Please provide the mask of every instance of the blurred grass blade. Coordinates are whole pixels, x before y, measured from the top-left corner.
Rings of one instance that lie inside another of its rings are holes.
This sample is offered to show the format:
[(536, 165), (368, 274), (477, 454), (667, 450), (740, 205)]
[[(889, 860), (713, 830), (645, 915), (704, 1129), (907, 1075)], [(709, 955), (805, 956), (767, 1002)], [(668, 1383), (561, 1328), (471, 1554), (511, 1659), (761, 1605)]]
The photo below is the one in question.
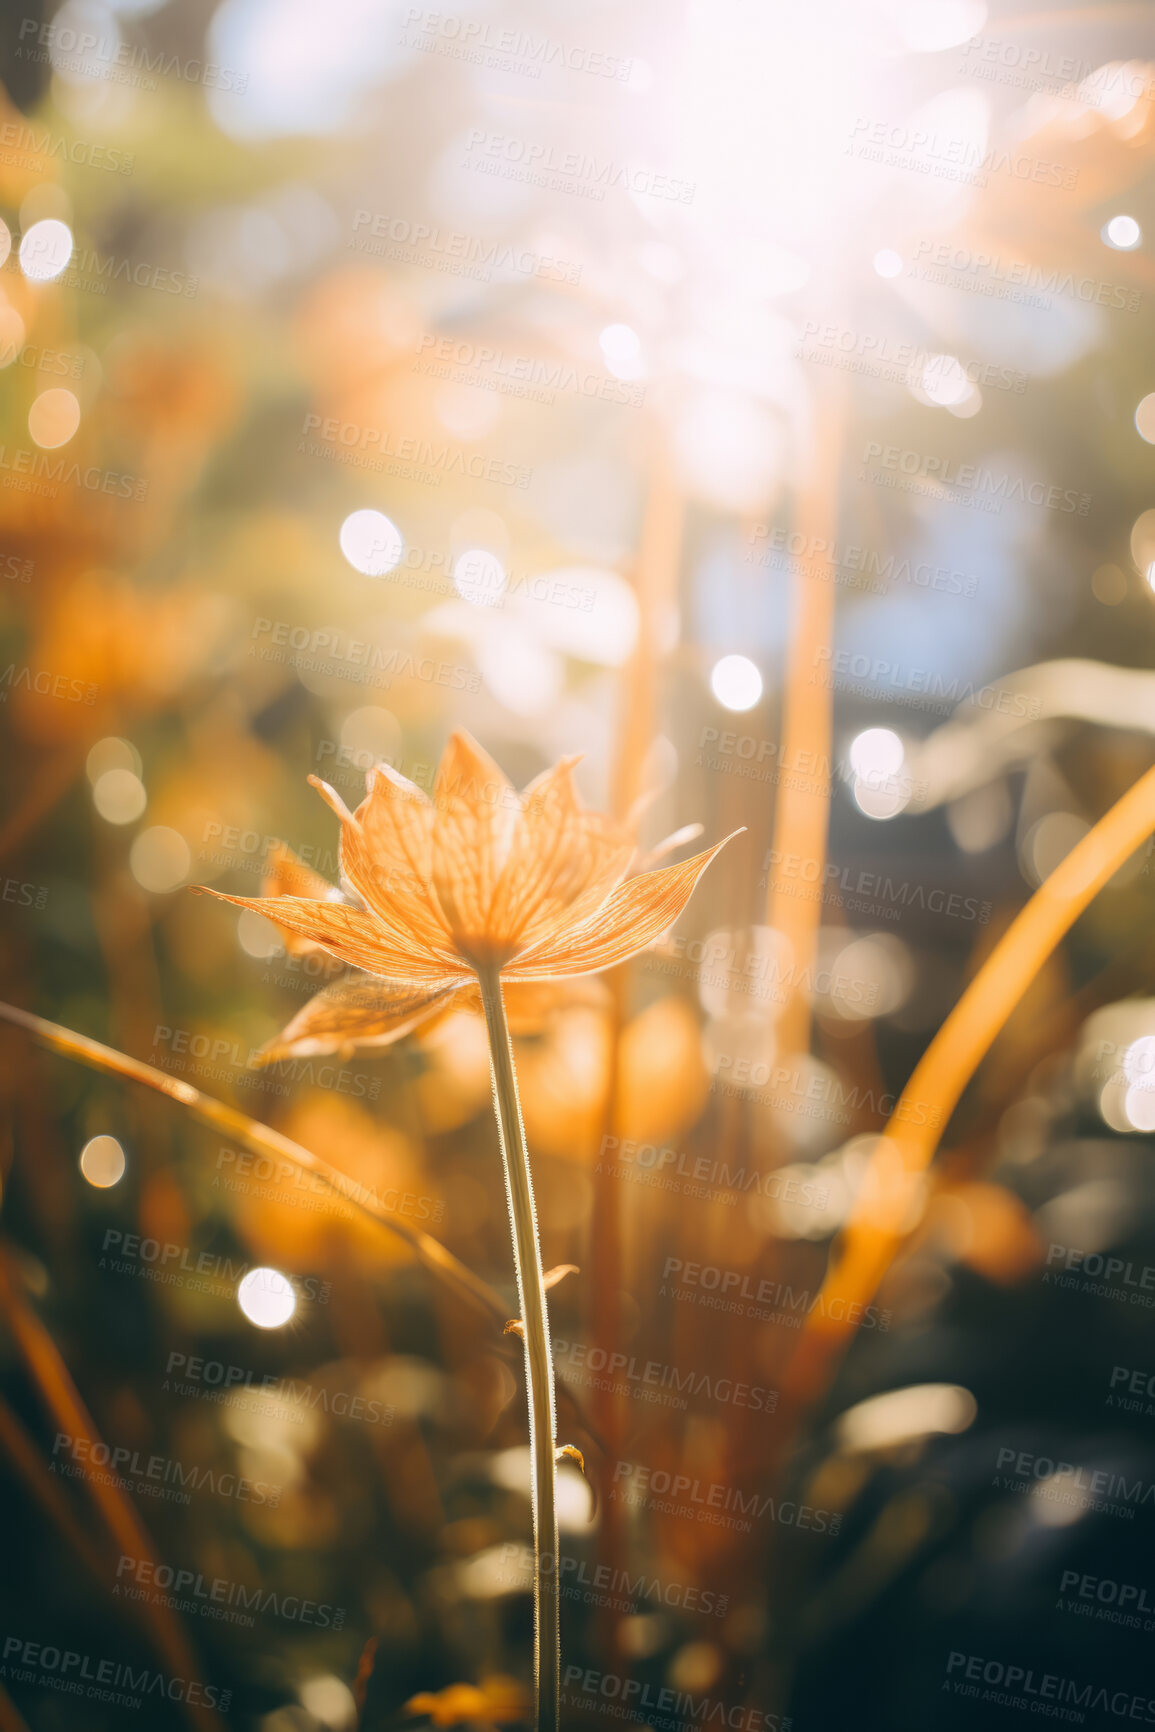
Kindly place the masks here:
[(99, 1583), (107, 1585), (104, 1561), (77, 1519), (59, 1481), (53, 1476), (38, 1447), (12, 1408), (0, 1397), (0, 1452), (8, 1454), (14, 1476), (22, 1480), (32, 1497)]
[[(814, 865), (819, 883), (823, 881), (828, 839), (833, 722), (833, 690), (814, 677), (834, 638), (835, 586), (825, 570), (816, 574), (807, 560), (801, 560), (791, 581), (792, 627), (787, 650), (781, 717), (781, 762), (787, 765), (807, 760), (817, 767), (802, 778), (783, 775), (776, 786), (772, 840), (776, 858), (797, 857)], [(814, 442), (807, 479), (798, 499), (798, 530), (808, 546), (829, 549), (837, 544), (838, 482), (844, 467), (845, 394), (840, 379), (823, 377), (816, 386)], [(791, 894), (769, 871), (765, 923), (785, 936), (798, 978), (805, 978), (813, 970), (824, 903)], [(810, 1007), (806, 995), (794, 989), (778, 1019), (779, 1060), (810, 1050)]]
[(101, 1072), (145, 1085), (184, 1106), (193, 1117), (259, 1154), (288, 1160), (299, 1168), (319, 1177), (338, 1196), (405, 1241), (421, 1261), (456, 1287), (502, 1326), (508, 1314), (508, 1303), (429, 1234), (413, 1229), (392, 1215), (365, 1187), (288, 1137), (185, 1082), (103, 1044), (0, 1001), (0, 1018), (24, 1030), (41, 1044)]
[(2, 1684), (0, 1684), (0, 1732), (29, 1732), (29, 1728)]
[[(7, 1251), (0, 1251), (0, 1305), (31, 1377), (58, 1428), (91, 1446), (103, 1442), (49, 1331), (24, 1296)], [(155, 1564), (161, 1561), (131, 1500), (109, 1476), (85, 1475), (84, 1482), (120, 1555)], [(173, 1677), (190, 1681), (199, 1679), (199, 1667), (181, 1624), (166, 1604), (147, 1598), (139, 1603), (158, 1650)], [(203, 1704), (182, 1703), (190, 1723), (202, 1732), (222, 1732), (222, 1723), (216, 1713)]]
[(853, 1332), (849, 1318), (862, 1316), (901, 1244), (916, 1223), (919, 1185), (961, 1095), (1015, 1007), (1063, 937), (1100, 890), (1155, 829), (1155, 767), (1130, 788), (1062, 860), (1013, 920), (928, 1046), (907, 1083), (871, 1159), (848, 1224), (800, 1338), (784, 1389), (792, 1412), (814, 1400), (826, 1385), (830, 1369)]

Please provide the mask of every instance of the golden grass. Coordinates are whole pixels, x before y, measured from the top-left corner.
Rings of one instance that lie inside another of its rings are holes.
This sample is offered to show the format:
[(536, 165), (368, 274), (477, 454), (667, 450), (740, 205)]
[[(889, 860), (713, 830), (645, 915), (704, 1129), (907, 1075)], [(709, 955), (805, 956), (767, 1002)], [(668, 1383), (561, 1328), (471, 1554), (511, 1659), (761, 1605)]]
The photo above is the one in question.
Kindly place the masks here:
[(0, 1001), (0, 1018), (24, 1030), (42, 1045), (102, 1072), (144, 1085), (183, 1106), (196, 1119), (256, 1153), (286, 1160), (321, 1179), (337, 1196), (404, 1241), (431, 1271), (443, 1278), (500, 1325), (505, 1323), (508, 1307), (499, 1295), (430, 1235), (413, 1228), (384, 1208), (371, 1192), (294, 1140), (184, 1082), (99, 1042)]
[(854, 1331), (848, 1318), (853, 1306), (870, 1302), (894, 1256), (921, 1214), (922, 1180), (960, 1096), (1022, 996), (1063, 937), (1100, 890), (1155, 828), (1155, 772), (1153, 768), (1128, 790), (1052, 872), (1008, 927), (928, 1046), (903, 1091), (869, 1165), (857, 1201), (799, 1341), (784, 1390), (791, 1412), (811, 1403), (825, 1386), (836, 1358)]

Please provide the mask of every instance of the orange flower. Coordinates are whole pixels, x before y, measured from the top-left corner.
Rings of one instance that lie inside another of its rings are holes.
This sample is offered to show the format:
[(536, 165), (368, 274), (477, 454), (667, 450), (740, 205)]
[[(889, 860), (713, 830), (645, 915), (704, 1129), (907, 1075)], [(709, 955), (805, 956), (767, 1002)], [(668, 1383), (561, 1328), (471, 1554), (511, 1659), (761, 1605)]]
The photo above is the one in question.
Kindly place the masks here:
[(295, 892), (262, 899), (212, 894), (270, 917), (297, 947), (319, 946), (360, 971), (319, 993), (266, 1051), (267, 1058), (326, 1052), (357, 1044), (386, 1044), (445, 1008), (463, 990), (476, 999), (478, 971), (499, 970), (505, 982), (552, 980), (596, 972), (625, 960), (653, 943), (680, 916), (699, 878), (724, 842), (683, 863), (625, 878), (635, 850), (632, 834), (609, 818), (582, 808), (571, 780), (576, 758), (563, 759), (518, 795), (494, 761), (464, 732), (453, 733), (437, 772), (432, 798), (385, 764), (368, 772), (368, 795), (353, 814), (329, 785), (310, 777), (341, 821), (340, 871), (357, 903), (349, 901), (285, 852), (275, 864), (275, 883)]
[(438, 1727), (469, 1726), (484, 1727), (527, 1719), (530, 1708), (526, 1693), (514, 1679), (497, 1675), (484, 1680), (480, 1686), (464, 1683), (452, 1684), (437, 1692), (421, 1692), (405, 1703), (403, 1711), (408, 1715), (427, 1717)]

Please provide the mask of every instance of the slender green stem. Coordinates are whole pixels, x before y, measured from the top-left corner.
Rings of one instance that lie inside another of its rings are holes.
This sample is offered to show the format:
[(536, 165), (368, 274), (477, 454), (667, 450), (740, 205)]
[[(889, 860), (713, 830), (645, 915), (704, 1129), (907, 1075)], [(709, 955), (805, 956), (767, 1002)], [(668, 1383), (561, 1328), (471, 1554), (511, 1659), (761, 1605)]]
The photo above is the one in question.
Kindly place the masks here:
[(556, 1497), (556, 1427), (552, 1354), (532, 1184), (511, 1043), (503, 1004), (499, 971), (490, 969), (478, 972), (490, 1046), (495, 1111), (503, 1158), (524, 1338), (531, 1455), (534, 1546), (536, 1726), (539, 1732), (558, 1732), (560, 1647)]

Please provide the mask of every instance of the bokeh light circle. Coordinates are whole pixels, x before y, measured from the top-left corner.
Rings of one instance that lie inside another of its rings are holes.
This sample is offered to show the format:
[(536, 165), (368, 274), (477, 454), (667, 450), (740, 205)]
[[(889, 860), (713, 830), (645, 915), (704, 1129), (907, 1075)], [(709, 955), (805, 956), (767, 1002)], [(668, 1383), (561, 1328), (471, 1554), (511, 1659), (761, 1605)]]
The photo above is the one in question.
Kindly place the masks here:
[(87, 1182), (95, 1188), (108, 1188), (116, 1184), (123, 1177), (127, 1164), (123, 1148), (117, 1139), (106, 1133), (91, 1138), (84, 1146), (79, 1157), (80, 1171)]
[(119, 736), (106, 736), (91, 746), (86, 759), (86, 772), (90, 783), (94, 785), (109, 771), (115, 769), (127, 769), (139, 778), (142, 768), (142, 762), (140, 754), (131, 742)]
[(29, 434), (36, 445), (43, 449), (54, 449), (68, 443), (75, 434), (80, 424), (81, 412), (79, 401), (72, 391), (63, 388), (52, 388), (37, 395), (30, 408), (28, 418)]
[(349, 564), (363, 575), (376, 578), (386, 575), (396, 567), (402, 556), (405, 541), (396, 526), (384, 513), (366, 507), (352, 513), (342, 523), (339, 536), (341, 550)]
[(1106, 223), (1102, 232), (1103, 239), (1110, 245), (1119, 250), (1133, 250), (1141, 241), (1141, 228), (1136, 219), (1126, 214), (1118, 214)]
[(71, 231), (65, 223), (55, 218), (48, 218), (32, 224), (22, 236), (19, 251), (19, 262), (24, 275), (31, 281), (42, 282), (51, 281), (63, 272), (71, 257), (74, 243)]
[(902, 740), (893, 730), (883, 727), (873, 727), (860, 732), (851, 743), (848, 755), (851, 766), (857, 776), (867, 781), (894, 776), (901, 770), (906, 756)]
[(118, 825), (132, 824), (142, 816), (147, 806), (147, 792), (138, 774), (132, 769), (125, 767), (115, 767), (102, 771), (92, 785), (92, 798), (97, 811), (107, 822)]
[(138, 884), (144, 889), (157, 894), (169, 893), (187, 882), (192, 863), (191, 851), (185, 838), (177, 831), (167, 826), (153, 826), (136, 836), (130, 851), (129, 860), (130, 868)]
[(296, 1310), (296, 1295), (291, 1281), (277, 1270), (267, 1266), (251, 1269), (238, 1284), (237, 1298), (241, 1311), (250, 1322), (262, 1329), (273, 1329), (281, 1327), (290, 1320)]
[(710, 685), (714, 698), (727, 709), (739, 712), (749, 710), (757, 704), (762, 695), (763, 683), (759, 670), (749, 658), (739, 654), (731, 654), (721, 658), (711, 671)]

